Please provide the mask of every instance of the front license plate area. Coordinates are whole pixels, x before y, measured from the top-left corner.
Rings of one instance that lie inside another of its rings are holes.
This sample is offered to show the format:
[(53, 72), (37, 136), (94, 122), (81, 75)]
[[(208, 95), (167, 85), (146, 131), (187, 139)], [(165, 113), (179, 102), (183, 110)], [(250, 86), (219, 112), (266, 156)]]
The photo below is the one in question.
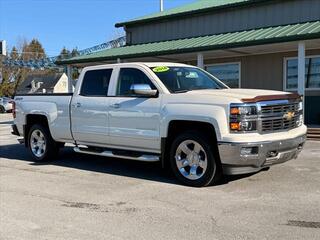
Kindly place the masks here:
[(297, 153), (297, 149), (292, 149), (294, 150), (283, 152), (278, 154), (278, 156), (271, 158), (267, 158), (265, 162), (264, 166), (268, 166), (279, 163), (285, 162), (292, 159), (296, 157)]

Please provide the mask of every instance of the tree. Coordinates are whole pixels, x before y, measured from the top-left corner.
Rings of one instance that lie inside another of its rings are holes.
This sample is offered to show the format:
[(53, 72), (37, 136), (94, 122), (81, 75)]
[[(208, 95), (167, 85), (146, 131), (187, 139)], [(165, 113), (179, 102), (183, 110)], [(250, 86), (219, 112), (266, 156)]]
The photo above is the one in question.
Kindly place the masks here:
[[(0, 96), (4, 95), (7, 96), (13, 96), (21, 82), (24, 80), (28, 73), (32, 71), (31, 69), (15, 66), (0, 66), (0, 69), (2, 69), (2, 77), (3, 81), (0, 84)], [(11, 51), (9, 55), (11, 59), (18, 60), (24, 60), (24, 61), (41, 59), (46, 57), (45, 51), (38, 39), (33, 38), (29, 43), (24, 37), (18, 43), (18, 47), (14, 46)]]
[(77, 48), (74, 48), (71, 52), (71, 57), (79, 56), (79, 52)]
[(11, 70), (8, 68), (4, 66), (3, 65), (1, 60), (0, 65), (1, 73), (2, 77), (2, 81), (0, 84), (0, 96), (12, 96), (14, 92), (14, 87), (15, 87), (14, 83), (10, 82), (10, 78), (13, 76)]
[(30, 43), (25, 42), (23, 45), (21, 55), (23, 60), (28, 60), (33, 59), (37, 60), (38, 59), (42, 59), (46, 57), (45, 51), (41, 44), (36, 38), (32, 39)]
[[(10, 80), (15, 78), (14, 72), (15, 74), (15, 69), (12, 67), (4, 66), (1, 60), (0, 62), (0, 66), (2, 78), (2, 80), (0, 84), (0, 96), (12, 96), (14, 93), (15, 87), (15, 83), (11, 82), (12, 81)], [(15, 60), (19, 58), (19, 56), (17, 48), (14, 46), (9, 54), (10, 58), (15, 59)]]
[[(2, 66), (2, 59), (0, 59), (0, 69), (2, 77), (2, 82), (0, 82), (0, 96), (13, 96), (20, 84), (31, 71), (36, 71), (29, 68), (27, 68), (16, 66)], [(13, 46), (9, 55), (10, 58), (14, 60), (21, 60), (25, 61), (32, 60), (37, 60), (41, 59), (46, 58), (45, 50), (39, 40), (35, 38), (29, 42), (24, 37), (20, 37), (17, 42), (16, 46)], [(78, 48), (74, 48), (71, 52), (64, 46), (58, 57), (59, 60), (65, 59), (70, 57), (79, 56)], [(77, 80), (79, 74), (77, 69), (72, 69), (72, 78)], [(47, 69), (45, 70), (41, 70), (41, 73), (45, 73), (57, 71), (52, 69)]]
[(70, 51), (65, 47), (64, 46), (60, 53), (58, 57), (57, 58), (58, 60), (62, 60), (68, 58), (70, 55)]
[[(71, 52), (65, 47), (64, 46), (60, 53), (58, 57), (56, 58), (59, 60), (68, 59), (66, 58), (74, 57), (79, 55), (78, 49), (77, 48), (73, 48)], [(77, 79), (79, 77), (79, 73), (77, 69), (78, 68), (72, 68), (71, 73), (72, 79)]]
[(14, 45), (10, 53), (10, 58), (16, 60), (19, 58), (18, 50)]

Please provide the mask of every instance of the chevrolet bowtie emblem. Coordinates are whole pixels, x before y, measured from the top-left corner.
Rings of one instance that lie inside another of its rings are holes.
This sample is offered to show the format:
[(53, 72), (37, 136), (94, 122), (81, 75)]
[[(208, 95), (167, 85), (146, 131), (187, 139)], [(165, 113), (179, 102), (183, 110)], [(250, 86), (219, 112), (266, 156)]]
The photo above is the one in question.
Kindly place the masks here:
[(293, 119), (295, 115), (295, 112), (288, 112), (284, 114), (283, 117), (284, 119), (289, 120)]

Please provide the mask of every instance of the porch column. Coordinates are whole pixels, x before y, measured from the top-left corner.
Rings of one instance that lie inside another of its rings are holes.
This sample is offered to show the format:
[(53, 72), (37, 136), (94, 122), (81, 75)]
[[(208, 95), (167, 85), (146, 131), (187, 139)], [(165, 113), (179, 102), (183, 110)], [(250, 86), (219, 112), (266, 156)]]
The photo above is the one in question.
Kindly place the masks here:
[(72, 69), (71, 65), (67, 65), (67, 69), (68, 85), (68, 93), (72, 93), (73, 91), (72, 76)]
[(303, 42), (299, 42), (298, 47), (298, 94), (302, 95), (303, 97), (303, 109), (305, 109), (305, 43)]
[(197, 53), (197, 67), (202, 68), (203, 70), (204, 66), (204, 58), (202, 53)]
[(298, 49), (298, 92), (300, 95), (304, 95), (305, 91), (305, 43), (303, 42), (299, 42)]

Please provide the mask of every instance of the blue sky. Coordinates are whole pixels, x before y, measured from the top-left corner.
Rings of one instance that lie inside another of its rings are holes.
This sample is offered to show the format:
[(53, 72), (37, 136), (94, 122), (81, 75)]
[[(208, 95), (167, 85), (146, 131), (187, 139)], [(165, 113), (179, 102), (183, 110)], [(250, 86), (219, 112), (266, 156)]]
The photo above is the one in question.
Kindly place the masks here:
[[(102, 43), (115, 37), (122, 33), (122, 30), (114, 27), (115, 23), (141, 16), (151, 13), (159, 11), (159, 0), (0, 0), (0, 39), (6, 39), (9, 50), (14, 45), (18, 44), (23, 39), (31, 40), (33, 38), (38, 38), (45, 48), (48, 56), (56, 56), (64, 46), (70, 49), (74, 47), (81, 49), (87, 48)], [(196, 0), (164, 0), (164, 5), (166, 9), (192, 2)]]

